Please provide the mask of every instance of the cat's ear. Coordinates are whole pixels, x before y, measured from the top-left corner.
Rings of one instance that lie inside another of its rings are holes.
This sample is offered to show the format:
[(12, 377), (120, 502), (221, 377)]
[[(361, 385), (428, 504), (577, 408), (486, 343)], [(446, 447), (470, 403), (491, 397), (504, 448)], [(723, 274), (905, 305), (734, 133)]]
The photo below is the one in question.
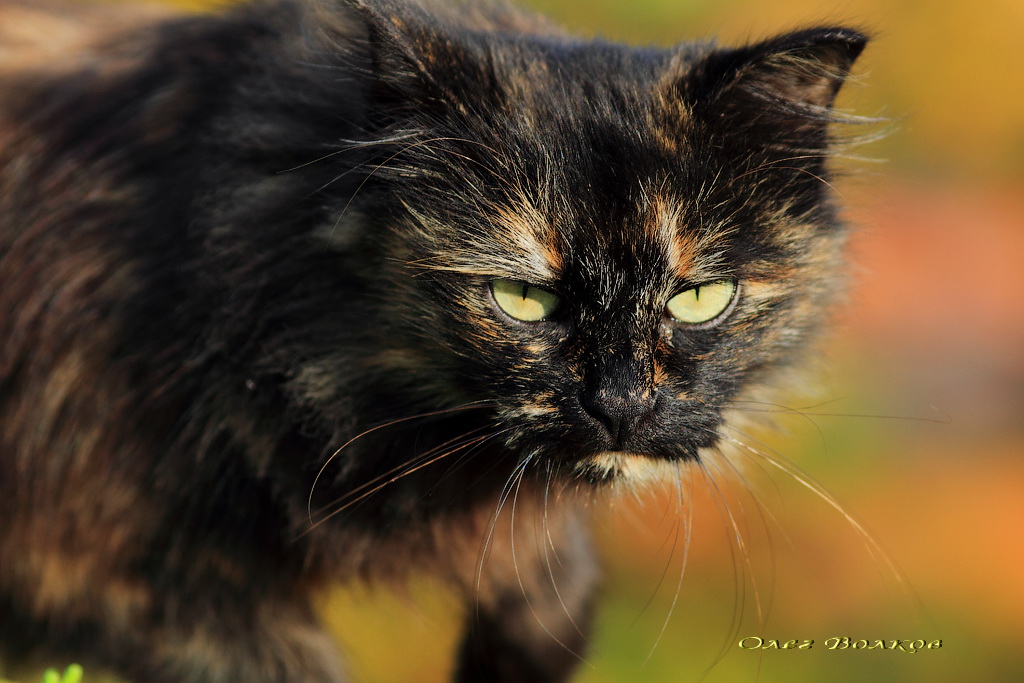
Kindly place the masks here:
[(341, 4), (347, 9), (344, 36), (337, 44), (357, 47), (346, 57), (355, 61), (359, 71), (370, 85), (378, 105), (400, 105), (423, 107), (449, 98), (452, 92), (453, 70), (468, 59), (462, 46), (449, 38), (443, 24), (417, 4), (390, 0), (342, 0)]
[(691, 64), (686, 76), (674, 84), (675, 93), (685, 101), (688, 109), (710, 126), (730, 130), (756, 127), (783, 143), (812, 142), (803, 138), (816, 132), (821, 133), (828, 123), (836, 119), (833, 108), (836, 95), (868, 40), (866, 35), (853, 29), (832, 27), (808, 29), (787, 34), (742, 48), (713, 50)]

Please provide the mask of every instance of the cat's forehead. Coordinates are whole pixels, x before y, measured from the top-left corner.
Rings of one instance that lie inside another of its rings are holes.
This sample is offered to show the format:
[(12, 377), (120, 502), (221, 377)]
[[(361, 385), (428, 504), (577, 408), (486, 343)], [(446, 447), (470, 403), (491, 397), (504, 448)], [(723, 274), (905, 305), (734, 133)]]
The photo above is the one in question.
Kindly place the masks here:
[[(528, 249), (528, 262), (546, 266), (538, 275), (553, 280), (573, 269), (638, 271), (641, 275), (692, 281), (722, 276), (721, 253), (732, 236), (732, 225), (702, 207), (716, 171), (701, 168), (709, 159), (693, 160), (693, 152), (665, 133), (663, 122), (664, 103), (657, 85), (668, 58), (662, 52), (586, 44), (531, 51), (506, 65), (507, 83), (517, 104), (495, 119), (492, 142), (500, 154), (522, 166), (513, 175), (518, 188), (511, 203), (502, 202), (500, 226)], [(685, 128), (685, 122), (673, 120), (675, 131)]]
[(539, 206), (528, 197), (521, 197), (519, 202), (496, 213), (492, 224), (495, 245), (501, 245), (501, 259), (495, 259), (493, 250), (483, 253), (484, 260), (493, 259), (498, 275), (544, 284), (569, 280), (607, 289), (633, 285), (646, 287), (653, 283), (701, 282), (728, 276), (728, 265), (723, 257), (736, 231), (727, 225), (712, 226), (700, 225), (691, 205), (652, 188), (634, 201), (631, 209), (605, 213), (573, 207), (569, 197), (575, 193), (577, 205), (588, 202), (580, 188), (568, 187), (551, 189), (565, 195), (560, 202), (549, 201), (547, 207)]
[[(567, 279), (609, 287), (613, 283), (694, 283), (730, 276), (725, 256), (735, 238), (738, 224), (734, 211), (709, 199), (713, 178), (695, 185), (678, 160), (668, 161), (665, 149), (658, 149), (639, 132), (633, 142), (624, 139), (623, 130), (582, 133), (565, 129), (518, 133), (521, 139), (499, 146), (489, 140), (484, 146), (473, 144), (453, 155), (456, 165), (464, 162), (470, 148), (478, 153), (471, 164), (452, 174), (462, 180), (456, 193), (446, 193), (444, 203), (432, 196), (429, 204), (444, 205), (445, 213), (458, 212), (456, 223), (421, 218), (420, 222), (433, 224), (434, 244), (445, 251), (450, 262), (461, 261), (454, 269), (477, 275), (517, 279), (540, 285), (559, 283)], [(478, 156), (483, 148), (490, 159)]]
[(488, 54), (496, 79), (459, 93), (459, 103), (415, 152), (430, 151), (421, 160), (430, 171), (426, 204), (443, 207), (445, 218), (458, 214), (455, 224), (443, 219), (433, 221), (432, 244), (446, 252), (446, 268), (482, 276), (511, 278), (545, 286), (570, 278), (579, 282), (690, 285), (733, 276), (730, 251), (742, 226), (744, 243), (772, 240), (769, 222), (754, 214), (778, 213), (777, 193), (758, 187), (756, 174), (744, 172), (743, 153), (723, 151), (721, 141), (709, 140), (689, 111), (668, 101), (664, 91), (666, 69), (677, 73), (700, 52), (681, 53), (603, 45), (536, 42), (499, 46)]

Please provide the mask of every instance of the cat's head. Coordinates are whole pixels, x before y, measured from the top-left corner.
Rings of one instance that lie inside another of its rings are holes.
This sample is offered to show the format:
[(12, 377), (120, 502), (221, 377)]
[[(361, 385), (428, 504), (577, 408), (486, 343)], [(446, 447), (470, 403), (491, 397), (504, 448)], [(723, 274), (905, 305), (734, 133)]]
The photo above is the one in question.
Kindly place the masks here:
[(841, 282), (843, 235), (828, 185), (834, 97), (867, 38), (848, 28), (821, 28), (792, 33), (736, 50), (692, 44), (665, 51), (562, 38), (544, 29), (526, 36), (500, 30), (523, 19), (501, 15), (475, 21), (496, 31), (460, 27), (412, 10), (365, 10), (370, 30), (373, 111), (368, 122), (384, 141), (372, 171), (382, 241), (388, 251), (389, 316), (404, 327), (380, 343), (416, 389), (448, 406), (480, 401), (492, 406), (495, 430), (518, 457), (556, 463), (597, 479), (614, 475), (639, 457), (670, 462), (691, 459), (720, 440), (727, 409), (799, 355)]

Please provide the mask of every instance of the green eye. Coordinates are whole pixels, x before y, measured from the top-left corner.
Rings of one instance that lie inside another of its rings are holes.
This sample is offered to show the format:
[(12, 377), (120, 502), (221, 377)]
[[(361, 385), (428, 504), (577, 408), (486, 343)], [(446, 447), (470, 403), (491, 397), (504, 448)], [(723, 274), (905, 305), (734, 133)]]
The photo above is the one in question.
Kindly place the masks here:
[(726, 311), (734, 297), (736, 286), (732, 280), (723, 280), (713, 283), (688, 289), (674, 296), (668, 301), (667, 310), (670, 316), (675, 320), (682, 323), (697, 324), (711, 321)]
[(491, 282), (491, 289), (493, 297), (498, 306), (508, 315), (518, 320), (529, 322), (545, 320), (554, 312), (559, 303), (559, 297), (545, 290), (520, 281), (505, 279), (499, 279)]

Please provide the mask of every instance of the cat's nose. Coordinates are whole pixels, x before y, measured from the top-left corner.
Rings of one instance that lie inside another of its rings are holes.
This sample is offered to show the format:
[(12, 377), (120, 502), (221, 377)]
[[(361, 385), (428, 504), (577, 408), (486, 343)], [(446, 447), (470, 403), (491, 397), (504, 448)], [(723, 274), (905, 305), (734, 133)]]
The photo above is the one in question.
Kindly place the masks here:
[(601, 390), (584, 395), (581, 402), (586, 412), (603, 426), (615, 447), (624, 447), (641, 421), (654, 410), (656, 400), (654, 392), (650, 390), (640, 393), (621, 394)]

